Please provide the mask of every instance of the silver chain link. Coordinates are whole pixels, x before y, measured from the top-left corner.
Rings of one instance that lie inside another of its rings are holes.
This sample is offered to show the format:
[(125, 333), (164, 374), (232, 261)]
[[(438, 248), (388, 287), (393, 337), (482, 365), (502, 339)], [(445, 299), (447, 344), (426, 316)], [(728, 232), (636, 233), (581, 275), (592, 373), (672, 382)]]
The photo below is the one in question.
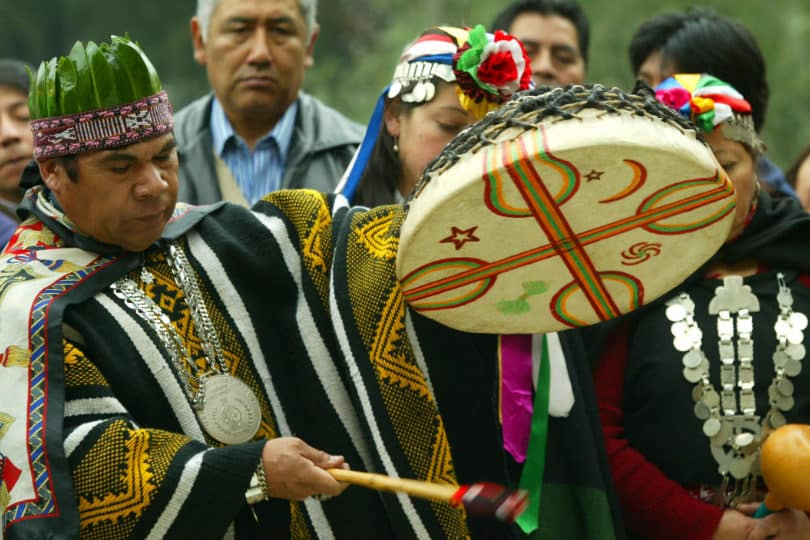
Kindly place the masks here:
[[(203, 300), (198, 283), (188, 260), (179, 244), (175, 242), (168, 247), (167, 260), (175, 281), (183, 293), (199, 336), (206, 361), (206, 369), (200, 374), (194, 360), (189, 353), (180, 335), (171, 323), (167, 314), (148, 296), (144, 293), (132, 279), (124, 277), (109, 285), (115, 296), (119, 298), (155, 331), (168, 353), (171, 361), (180, 376), (181, 382), (191, 404), (198, 411), (203, 408), (205, 399), (205, 379), (213, 373), (229, 373), (220, 341)], [(144, 267), (140, 275), (148, 274)]]
[(220, 373), (228, 373), (229, 370), (217, 331), (212, 322), (205, 304), (194, 272), (182, 248), (177, 241), (169, 245), (167, 260), (177, 283), (183, 291), (202, 344), (203, 350), (209, 365), (212, 365), (212, 358), (218, 365)]

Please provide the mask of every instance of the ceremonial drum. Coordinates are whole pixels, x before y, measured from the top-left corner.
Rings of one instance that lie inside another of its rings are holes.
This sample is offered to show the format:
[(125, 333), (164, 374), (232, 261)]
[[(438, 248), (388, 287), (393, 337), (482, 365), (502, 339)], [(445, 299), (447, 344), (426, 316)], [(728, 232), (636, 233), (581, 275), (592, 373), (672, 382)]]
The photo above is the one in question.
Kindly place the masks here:
[(710, 258), (727, 239), (734, 216), (735, 199), (731, 182), (692, 125), (644, 91), (638, 95), (591, 84), (522, 95), (459, 135), (427, 169), (410, 200), (401, 234), (396, 270), (407, 302), (416, 311), (443, 324), (464, 331), (494, 333), (539, 333), (593, 324), (631, 311), (665, 294)]

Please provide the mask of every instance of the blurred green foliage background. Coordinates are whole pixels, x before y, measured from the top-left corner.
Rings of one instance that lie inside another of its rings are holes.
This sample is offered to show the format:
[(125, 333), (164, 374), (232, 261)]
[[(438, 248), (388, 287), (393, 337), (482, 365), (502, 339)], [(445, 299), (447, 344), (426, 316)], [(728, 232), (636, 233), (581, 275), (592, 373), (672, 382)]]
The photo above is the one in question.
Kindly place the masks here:
[[(810, 63), (805, 59), (810, 46), (810, 0), (709, 0), (699, 3), (677, 0), (580, 0), (591, 22), (591, 42), (588, 81), (630, 88), (633, 82), (626, 50), (631, 35), (642, 21), (657, 13), (683, 9), (691, 5), (708, 5), (745, 23), (757, 37), (768, 63), (771, 99), (763, 137), (769, 145), (769, 156), (785, 169), (804, 146), (810, 143)], [(107, 40), (109, 35), (127, 33), (141, 43), (156, 65), (176, 109), (209, 90), (203, 68), (193, 61), (189, 22), (196, 5), (194, 0), (29, 0), (25, 2), (0, 1), (0, 56), (18, 57), (34, 65), (44, 58), (67, 53), (74, 40)], [(481, 0), (321, 0), (319, 7), (320, 36), (316, 48), (316, 64), (307, 74), (305, 89), (361, 123), (366, 123), (379, 91), (388, 83), (401, 48), (424, 28), (438, 24), (489, 24), (504, 2), (485, 2)]]

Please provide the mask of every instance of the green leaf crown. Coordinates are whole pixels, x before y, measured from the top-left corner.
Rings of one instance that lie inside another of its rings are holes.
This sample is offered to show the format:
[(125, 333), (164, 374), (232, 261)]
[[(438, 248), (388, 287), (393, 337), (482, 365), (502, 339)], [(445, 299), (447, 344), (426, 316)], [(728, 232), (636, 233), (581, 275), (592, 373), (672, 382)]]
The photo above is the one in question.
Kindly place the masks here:
[(110, 43), (76, 42), (68, 55), (43, 61), (35, 72), (28, 70), (30, 84), (29, 107), (32, 120), (82, 113), (130, 103), (161, 92), (161, 84), (156, 69), (137, 43), (132, 41), (128, 37), (112, 36)]

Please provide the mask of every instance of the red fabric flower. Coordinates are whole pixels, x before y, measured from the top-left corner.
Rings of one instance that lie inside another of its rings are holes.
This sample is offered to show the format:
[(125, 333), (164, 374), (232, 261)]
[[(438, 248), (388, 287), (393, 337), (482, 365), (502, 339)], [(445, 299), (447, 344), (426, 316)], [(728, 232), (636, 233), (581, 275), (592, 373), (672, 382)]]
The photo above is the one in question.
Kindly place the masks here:
[(515, 80), (519, 77), (512, 53), (507, 51), (491, 53), (478, 69), (477, 74), (480, 80), (499, 88), (506, 86), (510, 82)]

